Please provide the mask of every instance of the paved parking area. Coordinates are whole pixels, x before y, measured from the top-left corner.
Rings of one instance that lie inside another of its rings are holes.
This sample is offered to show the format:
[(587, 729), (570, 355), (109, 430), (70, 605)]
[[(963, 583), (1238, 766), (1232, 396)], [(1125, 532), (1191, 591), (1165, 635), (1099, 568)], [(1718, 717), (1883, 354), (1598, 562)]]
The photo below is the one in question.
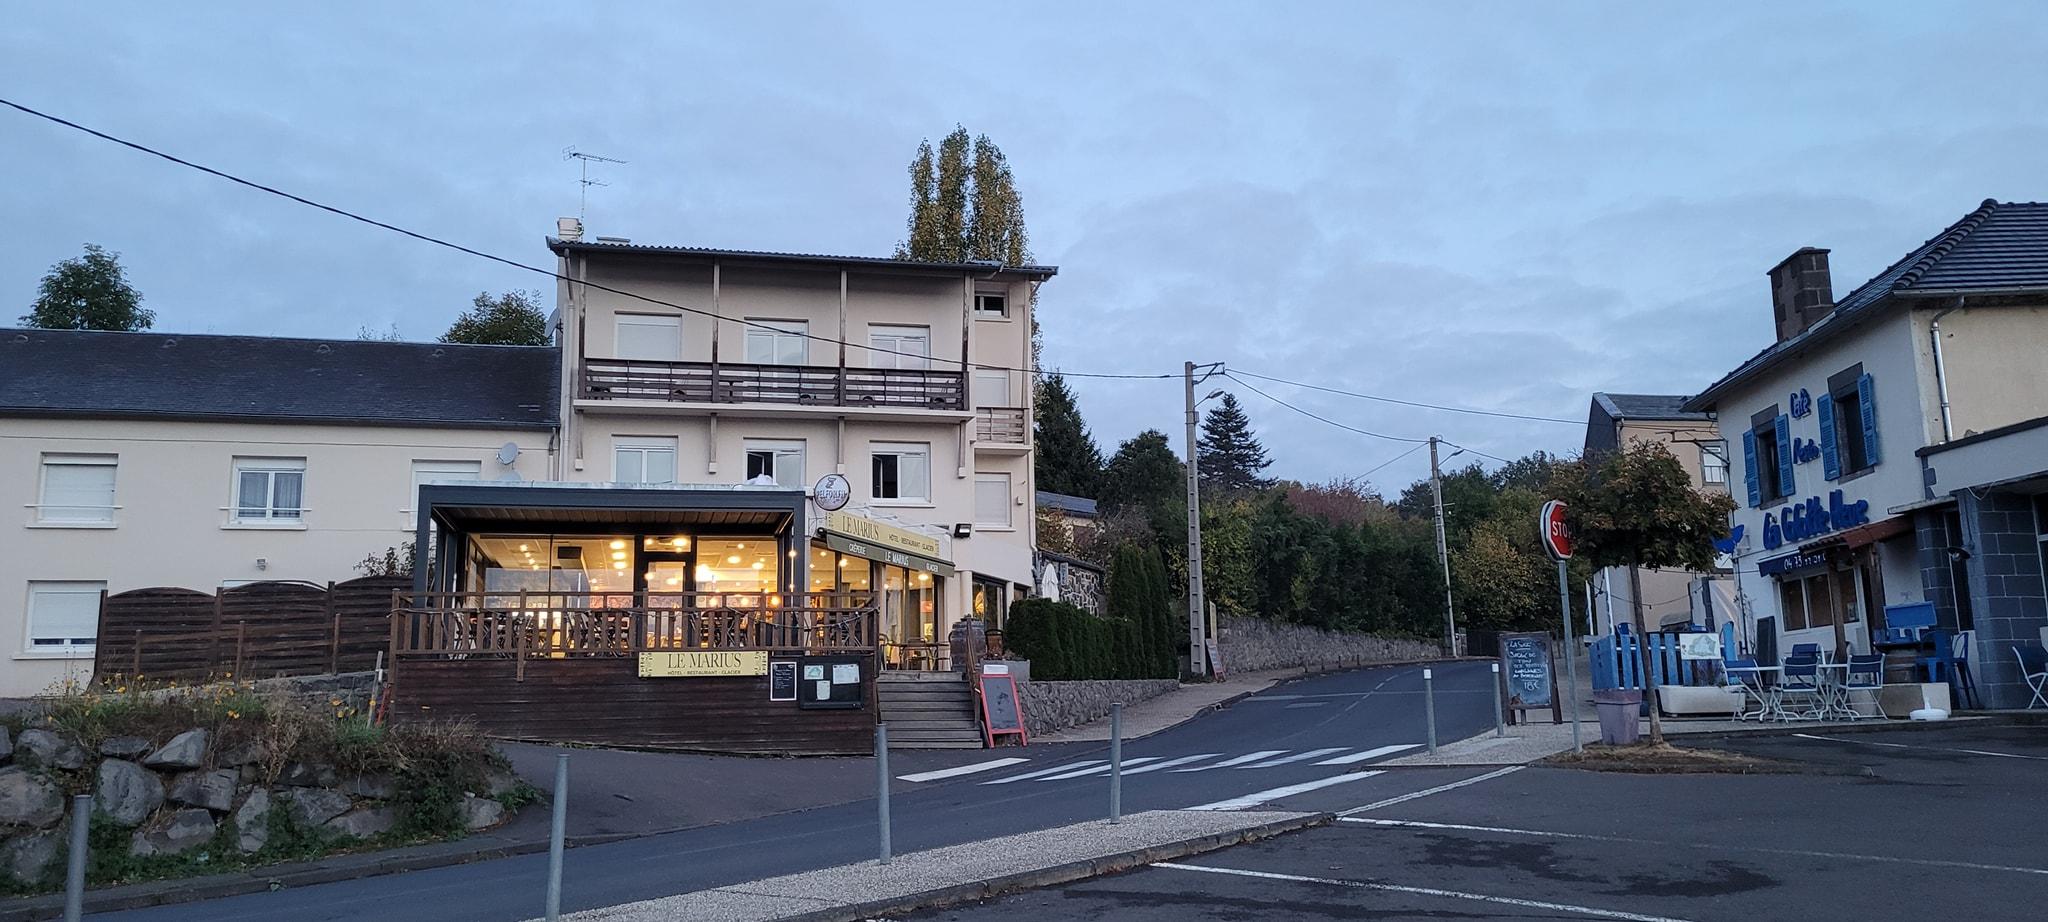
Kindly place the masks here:
[(1789, 775), (1627, 775), (1548, 768), (1392, 770), (1361, 784), (1288, 798), (1263, 809), (1350, 811), (1338, 824), (1132, 872), (918, 916), (921, 920), (1037, 920), (1608, 919), (1691, 922), (1768, 919), (1832, 920), (2033, 919), (2048, 916), (2048, 727), (1974, 727), (1933, 731), (1733, 737), (1710, 744), (1800, 762), (1813, 771)]

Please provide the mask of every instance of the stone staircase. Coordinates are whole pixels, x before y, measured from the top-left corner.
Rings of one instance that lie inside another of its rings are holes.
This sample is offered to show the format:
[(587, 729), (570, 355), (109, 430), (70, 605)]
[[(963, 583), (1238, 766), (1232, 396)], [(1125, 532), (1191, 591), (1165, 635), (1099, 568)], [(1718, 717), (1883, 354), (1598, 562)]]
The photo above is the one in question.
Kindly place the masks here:
[(890, 749), (980, 749), (985, 745), (968, 682), (960, 672), (896, 672), (884, 671), (877, 678), (877, 695), (881, 720), (887, 723)]

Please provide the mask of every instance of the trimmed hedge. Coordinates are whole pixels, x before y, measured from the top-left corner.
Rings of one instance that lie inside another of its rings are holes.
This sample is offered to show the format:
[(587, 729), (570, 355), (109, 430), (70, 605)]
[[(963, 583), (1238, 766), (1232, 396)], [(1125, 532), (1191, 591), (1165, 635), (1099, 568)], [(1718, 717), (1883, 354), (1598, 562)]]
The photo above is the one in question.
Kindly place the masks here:
[(1172, 606), (1163, 563), (1154, 551), (1127, 544), (1118, 551), (1111, 567), (1108, 597), (1110, 616), (1102, 618), (1072, 604), (1039, 599), (1021, 600), (1012, 606), (1005, 635), (1006, 645), (1018, 655), (1031, 661), (1033, 679), (1058, 680), (1177, 678), (1180, 670)]

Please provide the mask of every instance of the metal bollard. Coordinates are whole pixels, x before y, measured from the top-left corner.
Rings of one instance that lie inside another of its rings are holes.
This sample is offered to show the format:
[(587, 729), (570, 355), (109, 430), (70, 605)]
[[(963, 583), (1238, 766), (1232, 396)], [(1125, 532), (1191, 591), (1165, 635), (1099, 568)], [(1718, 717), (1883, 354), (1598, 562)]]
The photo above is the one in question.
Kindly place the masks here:
[(81, 918), (88, 857), (88, 837), (90, 816), (93, 798), (89, 795), (75, 795), (72, 800), (72, 821), (67, 873), (64, 919), (68, 922), (78, 922)]
[(1504, 715), (1502, 702), (1506, 692), (1501, 686), (1500, 664), (1496, 662), (1491, 664), (1491, 669), (1494, 679), (1494, 703), (1496, 714), (1496, 737), (1504, 737), (1505, 733)]
[(558, 754), (555, 774), (549, 846), (549, 863), (546, 890), (545, 919), (549, 922), (555, 922), (560, 914), (562, 874), (565, 836), (569, 754)]
[(877, 769), (878, 791), (879, 863), (885, 865), (891, 863), (890, 776), (888, 765), (888, 753), (886, 723), (877, 723), (875, 745)]
[(1433, 688), (1433, 674), (1431, 669), (1424, 668), (1422, 674), (1424, 686), (1427, 732), (1427, 752), (1434, 754), (1437, 748), (1437, 737), (1434, 711)]
[(1112, 703), (1110, 750), (1110, 813), (1109, 822), (1113, 824), (1121, 823), (1121, 715), (1122, 703)]

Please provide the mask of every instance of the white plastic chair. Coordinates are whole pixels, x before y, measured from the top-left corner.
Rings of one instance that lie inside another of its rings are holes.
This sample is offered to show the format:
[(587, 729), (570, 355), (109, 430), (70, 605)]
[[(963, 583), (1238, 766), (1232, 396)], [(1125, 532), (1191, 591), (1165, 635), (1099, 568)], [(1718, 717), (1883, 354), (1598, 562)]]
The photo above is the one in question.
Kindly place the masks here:
[(2024, 679), (2031, 691), (2032, 697), (2026, 708), (2031, 709), (2037, 705), (2048, 707), (2048, 651), (2037, 657), (2028, 657), (2026, 649), (2016, 644), (2012, 648)]

